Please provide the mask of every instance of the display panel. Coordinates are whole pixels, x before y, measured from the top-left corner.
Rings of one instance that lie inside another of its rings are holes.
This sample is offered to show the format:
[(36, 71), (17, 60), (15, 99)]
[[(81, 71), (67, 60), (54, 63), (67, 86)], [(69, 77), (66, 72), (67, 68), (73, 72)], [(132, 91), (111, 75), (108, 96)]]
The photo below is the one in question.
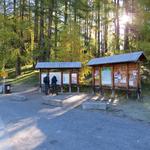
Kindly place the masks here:
[(99, 87), (100, 83), (100, 77), (99, 68), (97, 66), (95, 69), (94, 75), (95, 81), (95, 85), (98, 85)]
[(101, 81), (102, 85), (110, 85), (108, 86), (112, 85), (112, 71), (111, 67), (102, 67), (101, 72)]
[(132, 87), (137, 87), (138, 83), (138, 68), (137, 64), (129, 64), (129, 86)]
[(115, 87), (126, 87), (127, 85), (127, 65), (121, 64), (117, 65), (115, 65), (114, 68), (114, 83)]
[(57, 80), (57, 84), (60, 85), (61, 85), (61, 72), (50, 72), (50, 85), (51, 83), (52, 77), (55, 76), (56, 76)]
[(69, 84), (69, 73), (63, 73), (63, 84)]
[(41, 84), (44, 84), (43, 80), (44, 82), (44, 77), (46, 77), (47, 73), (41, 73)]
[(72, 83), (73, 84), (77, 84), (77, 73), (72, 73), (71, 76), (72, 81), (71, 79)]

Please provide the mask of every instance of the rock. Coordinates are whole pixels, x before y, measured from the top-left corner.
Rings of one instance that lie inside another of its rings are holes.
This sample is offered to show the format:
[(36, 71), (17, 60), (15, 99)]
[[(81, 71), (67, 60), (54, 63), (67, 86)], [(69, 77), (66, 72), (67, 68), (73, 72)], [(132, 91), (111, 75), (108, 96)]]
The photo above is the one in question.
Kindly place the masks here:
[(108, 108), (108, 104), (105, 102), (99, 102), (93, 101), (95, 102), (91, 101), (88, 101), (90, 102), (85, 102), (82, 104), (82, 108), (85, 110), (91, 109), (100, 110), (106, 110)]
[(11, 100), (16, 101), (26, 101), (27, 99), (25, 96), (21, 95), (13, 95), (11, 98)]
[(60, 99), (55, 97), (56, 96), (43, 96), (44, 101), (44, 105), (45, 104), (58, 107), (62, 107), (63, 103), (63, 100)]
[(61, 100), (48, 100), (47, 103), (52, 106), (61, 107), (63, 106), (63, 101)]

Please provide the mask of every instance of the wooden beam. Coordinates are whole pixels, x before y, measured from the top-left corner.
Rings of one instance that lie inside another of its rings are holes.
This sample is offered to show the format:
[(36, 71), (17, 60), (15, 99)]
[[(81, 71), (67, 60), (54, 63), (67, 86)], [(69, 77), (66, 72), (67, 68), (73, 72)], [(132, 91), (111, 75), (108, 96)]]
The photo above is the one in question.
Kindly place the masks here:
[(112, 65), (112, 75), (111, 73), (112, 77), (112, 89), (116, 88), (115, 87), (114, 78), (114, 65)]
[(112, 98), (116, 97), (115, 96), (115, 89), (114, 76), (114, 65), (112, 65), (112, 75), (111, 73), (112, 79)]
[(126, 68), (127, 66), (126, 71), (127, 69), (126, 76), (126, 83), (127, 95), (127, 100), (129, 97), (129, 63), (127, 63)]
[(61, 93), (63, 93), (63, 70), (61, 70)]
[(100, 66), (99, 69), (99, 80), (100, 84), (99, 82), (100, 86), (100, 95), (103, 95), (102, 87), (102, 83), (101, 70), (102, 66)]
[(92, 85), (94, 93), (95, 93), (95, 67), (92, 67)]
[(138, 71), (137, 76), (138, 74), (137, 81), (138, 79), (137, 84), (137, 98), (140, 99), (141, 95), (141, 81), (140, 68), (140, 62), (137, 63), (138, 67)]
[(137, 84), (138, 88), (141, 88), (141, 81), (140, 68), (141, 64), (140, 66), (140, 62), (136, 65), (138, 65), (138, 86)]
[(41, 68), (39, 74), (40, 87), (41, 88), (42, 87), (41, 84), (41, 71), (42, 73)]
[(77, 72), (77, 91), (79, 94), (80, 89), (79, 76), (79, 69)]
[(73, 77), (71, 75), (72, 71), (69, 71), (69, 91), (71, 94), (71, 87), (72, 81), (71, 77)]
[(99, 68), (99, 76), (100, 84), (99, 82), (101, 88), (102, 85), (101, 76), (101, 65)]

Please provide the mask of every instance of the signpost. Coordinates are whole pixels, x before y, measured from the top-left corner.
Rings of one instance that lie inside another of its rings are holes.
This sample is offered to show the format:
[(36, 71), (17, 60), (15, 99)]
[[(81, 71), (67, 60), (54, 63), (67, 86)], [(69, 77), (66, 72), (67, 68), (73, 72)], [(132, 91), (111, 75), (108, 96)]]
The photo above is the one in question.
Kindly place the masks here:
[(1, 70), (0, 75), (3, 79), (3, 94), (5, 94), (5, 80), (8, 76), (8, 73), (6, 71), (2, 71)]
[(70, 89), (67, 91), (71, 92), (73, 87), (74, 87), (78, 90), (76, 91), (79, 92), (79, 74), (81, 66), (81, 62), (38, 62), (35, 68), (40, 70), (39, 78), (40, 80), (40, 86), (42, 90), (43, 84), (43, 79), (48, 73), (50, 78), (50, 83), (51, 85), (51, 80), (54, 75), (55, 75), (57, 79), (58, 91), (62, 91), (60, 92), (63, 93), (63, 88), (65, 88)]
[[(146, 58), (143, 52), (141, 51), (142, 52), (137, 52), (122, 54), (110, 56), (105, 57), (95, 58), (89, 61), (88, 65), (92, 67), (93, 73), (92, 71), (93, 85), (93, 90), (95, 93), (95, 86), (99, 86), (100, 92), (100, 93), (104, 93), (102, 91), (102, 89), (111, 89), (112, 91), (112, 95), (114, 95), (115, 90), (119, 90), (118, 89), (127, 91), (127, 98), (128, 96), (129, 91), (136, 91), (138, 99), (140, 97), (141, 93), (141, 83), (140, 70), (140, 66), (142, 61), (146, 60)], [(100, 74), (98, 76), (97, 70), (100, 70)], [(96, 80), (99, 78), (100, 78), (100, 80)]]

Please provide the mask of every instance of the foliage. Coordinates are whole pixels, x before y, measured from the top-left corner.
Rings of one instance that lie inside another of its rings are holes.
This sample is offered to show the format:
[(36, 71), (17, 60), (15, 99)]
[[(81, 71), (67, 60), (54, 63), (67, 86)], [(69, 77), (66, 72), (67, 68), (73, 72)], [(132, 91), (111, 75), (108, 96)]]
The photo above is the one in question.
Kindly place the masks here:
[[(150, 38), (149, 34), (150, 30), (150, 4), (149, 0), (126, 1), (102, 0), (36, 0), (32, 1), (30, 0), (9, 0), (11, 1), (4, 0), (0, 2), (0, 69), (15, 66), (21, 67), (22, 65), (35, 63), (38, 61), (81, 61), (85, 67), (87, 63), (92, 57), (97, 57), (129, 52), (132, 51), (143, 50), (146, 54), (148, 59), (150, 59)], [(89, 68), (84, 67), (82, 74), (85, 78), (89, 73)], [(131, 22), (122, 21), (123, 15), (129, 15)]]

